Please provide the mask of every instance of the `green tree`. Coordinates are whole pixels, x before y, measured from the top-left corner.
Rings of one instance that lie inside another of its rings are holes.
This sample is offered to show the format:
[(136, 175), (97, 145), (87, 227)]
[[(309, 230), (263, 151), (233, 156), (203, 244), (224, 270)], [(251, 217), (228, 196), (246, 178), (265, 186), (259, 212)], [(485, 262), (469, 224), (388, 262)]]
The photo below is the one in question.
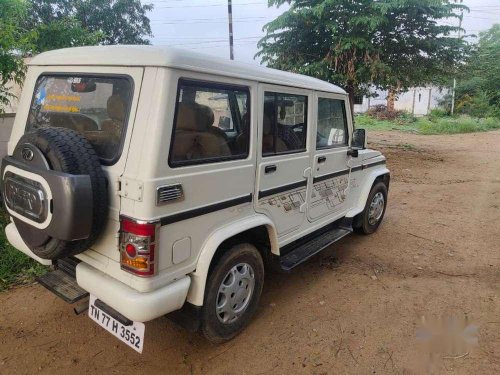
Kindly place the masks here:
[[(30, 0), (32, 10), (29, 22), (32, 27), (46, 26), (58, 21), (60, 23), (52, 27), (59, 31), (61, 23), (69, 23), (74, 26), (76, 39), (85, 42), (82, 44), (90, 44), (84, 35), (77, 28), (91, 32), (90, 38), (97, 38), (100, 44), (149, 44), (148, 37), (152, 36), (149, 18), (146, 13), (154, 8), (152, 4), (141, 4), (140, 0)], [(57, 49), (61, 46), (55, 40)]]
[(21, 84), (24, 78), (25, 70), (23, 61), (23, 57), (26, 52), (31, 49), (31, 40), (33, 35), (25, 30), (20, 26), (27, 13), (26, 3), (22, 0), (0, 0), (0, 113), (4, 112), (4, 106), (8, 105), (13, 96), (9, 91), (10, 87), (13, 83)]
[(103, 34), (100, 32), (92, 32), (82, 27), (79, 21), (72, 17), (62, 17), (62, 18), (54, 20), (48, 23), (39, 24), (34, 30), (36, 30), (36, 35), (33, 41), (33, 52), (38, 53), (54, 49), (81, 46), (96, 45), (103, 41)]
[(471, 55), (467, 62), (463, 67), (460, 74), (456, 91), (456, 108), (458, 113), (466, 113), (476, 117), (496, 116), (500, 116), (500, 24), (495, 24), (487, 31), (479, 34), (480, 38)]
[(269, 0), (269, 6), (290, 3), (290, 8), (274, 20), (264, 26), (267, 35), (260, 40), (258, 56), (271, 67), (307, 74), (343, 86), (350, 95), (352, 104), (354, 95), (366, 93), (370, 84), (394, 93), (403, 91), (408, 87), (425, 84), (451, 74), (466, 55), (467, 45), (463, 40), (452, 36), (459, 28), (440, 21), (460, 17), (460, 12), (468, 8), (460, 4), (461, 0), (389, 0), (383, 1), (363, 0)]

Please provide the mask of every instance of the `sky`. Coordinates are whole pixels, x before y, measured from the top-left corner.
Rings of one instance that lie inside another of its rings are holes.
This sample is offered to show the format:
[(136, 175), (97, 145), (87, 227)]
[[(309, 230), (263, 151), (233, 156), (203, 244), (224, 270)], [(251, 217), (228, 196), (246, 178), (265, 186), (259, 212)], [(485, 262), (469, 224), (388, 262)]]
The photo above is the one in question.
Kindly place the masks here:
[[(154, 36), (151, 40), (153, 45), (164, 45), (195, 50), (200, 52), (229, 58), (227, 0), (140, 0), (144, 3), (154, 4), (154, 10), (148, 14)], [(254, 59), (254, 55), (258, 52), (257, 42), (265, 34), (262, 30), (263, 26), (286, 10), (287, 6), (267, 8), (267, 0), (233, 0), (233, 18), (235, 59), (249, 63), (260, 64), (260, 58)], [(463, 27), (467, 34), (475, 34), (488, 29), (495, 23), (500, 23), (500, 0), (466, 0), (462, 2), (472, 10), (464, 15)], [(453, 19), (445, 22), (458, 25), (458, 20)]]

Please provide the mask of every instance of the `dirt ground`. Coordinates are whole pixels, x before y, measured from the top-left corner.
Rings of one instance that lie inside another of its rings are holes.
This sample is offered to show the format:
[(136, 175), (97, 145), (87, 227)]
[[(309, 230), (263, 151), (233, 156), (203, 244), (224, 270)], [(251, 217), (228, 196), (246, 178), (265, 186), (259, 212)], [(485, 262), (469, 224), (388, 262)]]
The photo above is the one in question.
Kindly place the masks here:
[[(147, 323), (144, 353), (140, 356), (100, 328), (85, 315), (75, 316), (71, 307), (38, 285), (16, 288), (0, 294), (0, 374), (111, 374), (115, 373), (224, 374), (371, 374), (458, 373), (492, 374), (500, 372), (500, 132), (447, 136), (422, 136), (391, 132), (370, 133), (372, 147), (383, 150), (392, 173), (388, 212), (380, 230), (372, 236), (350, 235), (289, 274), (267, 274), (260, 307), (251, 325), (233, 341), (219, 346), (212, 345), (196, 334), (188, 333), (164, 318)], [(427, 349), (438, 337), (444, 340), (434, 350), (436, 359), (429, 367)], [(430, 323), (440, 319), (448, 324), (446, 329), (431, 328)]]

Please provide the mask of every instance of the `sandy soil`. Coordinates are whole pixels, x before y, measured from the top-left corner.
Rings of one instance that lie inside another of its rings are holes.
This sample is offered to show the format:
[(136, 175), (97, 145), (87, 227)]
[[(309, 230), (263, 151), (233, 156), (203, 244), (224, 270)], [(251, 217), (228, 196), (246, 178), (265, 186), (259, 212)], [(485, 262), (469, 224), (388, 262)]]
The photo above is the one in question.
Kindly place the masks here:
[[(500, 372), (500, 183), (500, 132), (451, 136), (422, 136), (390, 132), (370, 133), (372, 146), (385, 152), (393, 176), (386, 219), (378, 232), (371, 236), (350, 236), (320, 254), (288, 275), (267, 274), (260, 310), (247, 330), (231, 342), (218, 346), (211, 345), (198, 335), (185, 332), (163, 317), (146, 325), (146, 342), (143, 355), (136, 354), (99, 327), (85, 315), (75, 316), (71, 307), (38, 285), (16, 288), (0, 295), (0, 374), (86, 374), (139, 373), (282, 374), (286, 373), (327, 374), (333, 373), (374, 374), (396, 373), (407, 374), (430, 372), (491, 374)], [(438, 352), (433, 368), (426, 367), (426, 340), (419, 332), (439, 333), (436, 328), (419, 330), (423, 323), (454, 316), (455, 329), (447, 329), (449, 339), (451, 331), (460, 334), (464, 327), (472, 344), (468, 347), (459, 343)], [(478, 327), (478, 343), (474, 345), (474, 327)]]

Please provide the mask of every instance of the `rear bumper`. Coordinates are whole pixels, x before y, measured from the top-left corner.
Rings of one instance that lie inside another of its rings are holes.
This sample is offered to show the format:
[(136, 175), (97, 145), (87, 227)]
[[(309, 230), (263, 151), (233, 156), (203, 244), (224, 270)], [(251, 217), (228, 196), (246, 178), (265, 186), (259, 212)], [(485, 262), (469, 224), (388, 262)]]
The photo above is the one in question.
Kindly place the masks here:
[(184, 305), (191, 281), (190, 277), (186, 276), (152, 292), (142, 293), (109, 276), (89, 265), (82, 262), (77, 265), (76, 270), (76, 277), (78, 285), (129, 319), (134, 321), (143, 322), (149, 321), (179, 309)]

